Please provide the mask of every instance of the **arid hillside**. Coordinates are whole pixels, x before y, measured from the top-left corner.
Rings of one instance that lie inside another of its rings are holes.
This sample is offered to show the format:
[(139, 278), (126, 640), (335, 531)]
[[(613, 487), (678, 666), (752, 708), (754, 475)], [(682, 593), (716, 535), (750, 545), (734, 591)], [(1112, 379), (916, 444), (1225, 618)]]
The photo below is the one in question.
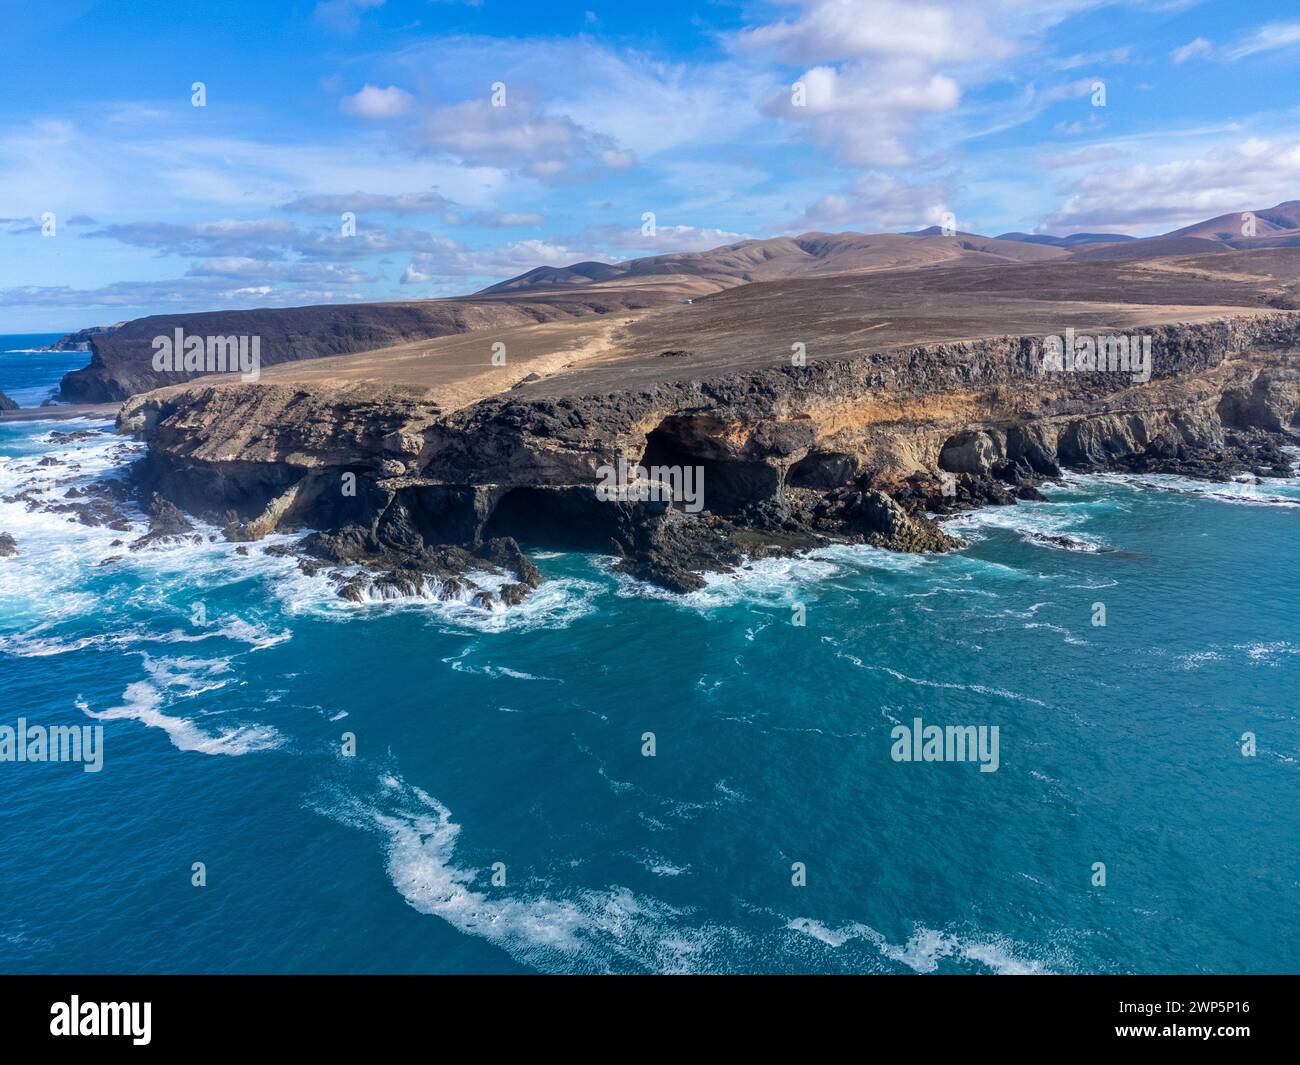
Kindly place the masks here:
[[(273, 382), (372, 382), (437, 393), (452, 408), (515, 386), (545, 389), (538, 379), (570, 379), (576, 366), (617, 364), (647, 380), (669, 373), (719, 372), (782, 360), (800, 342), (811, 360), (900, 345), (1051, 329), (1064, 311), (1043, 311), (1047, 303), (1073, 308), (1089, 322), (1121, 324), (1137, 318), (1122, 307), (1141, 306), (1148, 322), (1176, 319), (1184, 308), (1289, 308), (1300, 306), (1297, 283), (1300, 200), (1256, 212), (1257, 235), (1239, 239), (1240, 217), (1227, 215), (1156, 238), (1104, 240), (1103, 234), (1005, 239), (929, 230), (908, 234), (813, 233), (736, 243), (707, 251), (534, 269), (473, 296), (456, 299), (160, 315), (75, 334), (67, 340), (91, 349), (91, 365), (64, 376), (60, 398), (73, 403), (106, 403), (204, 375), (153, 368), (153, 338), (182, 329), (187, 336), (258, 336), (263, 370)], [(489, 360), (496, 342), (506, 345), (506, 362)], [(615, 385), (609, 376), (589, 378), (595, 388)], [(669, 351), (673, 362), (640, 365)]]

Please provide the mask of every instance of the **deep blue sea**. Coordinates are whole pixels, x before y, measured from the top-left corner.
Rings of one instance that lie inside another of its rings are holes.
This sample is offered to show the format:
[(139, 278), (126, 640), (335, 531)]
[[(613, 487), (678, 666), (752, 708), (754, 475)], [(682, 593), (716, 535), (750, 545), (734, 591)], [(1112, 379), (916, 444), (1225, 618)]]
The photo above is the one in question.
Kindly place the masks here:
[[(1045, 502), (985, 510), (952, 523), (970, 546), (942, 558), (839, 546), (797, 560), (762, 562), (680, 599), (612, 573), (607, 558), (539, 553), (547, 583), (521, 607), (499, 610), (430, 601), (348, 604), (288, 561), (219, 541), (133, 552), (111, 541), (134, 538), (0, 501), (0, 530), (16, 537), (20, 553), (0, 561), (0, 723), (103, 724), (103, 771), (67, 764), (0, 762), (0, 971), (17, 972), (1297, 972), (1300, 948), (1300, 480), (1220, 487), (1165, 477), (1072, 477)], [(51, 499), (88, 478), (122, 473), (141, 447), (110, 434), (58, 445), (48, 435), (91, 422), (0, 423), (0, 497), (31, 487)], [(999, 726), (1000, 766), (892, 760), (891, 728), (914, 722)], [(86, 355), (0, 353), (0, 389), (32, 405)], [(1097, 551), (1065, 551), (1031, 539), (1034, 532), (1068, 536)], [(33, 348), (53, 337), (6, 337), (0, 348)], [(192, 886), (194, 863), (204, 862), (206, 886)]]

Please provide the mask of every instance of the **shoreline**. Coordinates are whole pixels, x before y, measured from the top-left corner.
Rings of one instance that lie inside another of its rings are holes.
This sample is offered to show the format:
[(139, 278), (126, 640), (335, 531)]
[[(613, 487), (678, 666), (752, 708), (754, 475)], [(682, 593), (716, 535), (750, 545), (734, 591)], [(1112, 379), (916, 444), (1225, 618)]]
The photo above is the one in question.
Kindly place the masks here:
[(21, 407), (15, 410), (0, 412), (0, 424), (44, 420), (68, 420), (80, 418), (100, 419), (113, 422), (121, 408), (122, 403), (114, 402), (101, 404), (74, 404), (29, 408)]
[[(345, 599), (402, 595), (434, 582), (449, 591), (516, 603), (540, 585), (541, 576), (519, 545), (614, 554), (620, 571), (680, 594), (701, 588), (704, 573), (731, 571), (751, 559), (792, 554), (834, 542), (863, 543), (907, 552), (950, 551), (960, 544), (943, 530), (943, 517), (975, 508), (1043, 498), (1038, 488), (1064, 471), (1180, 474), (1213, 482), (1241, 475), (1288, 477), (1291, 467), (1279, 447), (1299, 442), (1300, 370), (1293, 358), (1300, 318), (1285, 312), (1154, 328), (1159, 370), (1151, 381), (1133, 382), (1128, 374), (1048, 373), (1034, 356), (1033, 338), (1009, 336), (892, 351), (705, 380), (668, 376), (654, 391), (584, 395), (577, 372), (560, 399), (517, 390), (450, 412), (416, 395), (271, 383), (193, 385), (137, 396), (123, 405), (117, 429), (149, 444), (134, 476), (143, 498), (171, 518), (184, 511), (220, 527), (235, 542), (255, 542), (270, 533), (308, 530), (297, 551), (303, 572), (330, 574)], [(611, 499), (600, 495), (601, 471), (618, 459), (650, 468), (698, 468), (706, 502), (703, 512), (690, 515), (651, 492)], [(495, 594), (470, 576), (481, 569), (508, 578)]]
[[(915, 346), (702, 379), (681, 359), (661, 360), (660, 381), (652, 390), (592, 394), (583, 382), (608, 378), (606, 362), (451, 407), (425, 392), (338, 381), (332, 357), (296, 381), (283, 366), (256, 383), (199, 380), (136, 395), (124, 402), (23, 408), (0, 416), (0, 422), (102, 420), (148, 446), (123, 483), (89, 485), (70, 509), (88, 524), (123, 524), (127, 502), (150, 522), (137, 546), (196, 535), (194, 520), (215, 527), (242, 549), (273, 533), (303, 533), (292, 545), (272, 544), (265, 550), (294, 557), (301, 572), (331, 577), (338, 595), (353, 601), (428, 593), (508, 606), (522, 601), (543, 583), (530, 550), (575, 550), (612, 556), (616, 570), (677, 595), (702, 589), (706, 574), (728, 572), (763, 558), (790, 558), (827, 545), (863, 543), (900, 552), (949, 552), (962, 546), (947, 520), (974, 510), (1045, 498), (1039, 488), (1073, 473), (1171, 473), (1209, 482), (1291, 473), (1280, 447), (1300, 444), (1300, 368), (1295, 361), (1300, 314), (1283, 311), (1151, 326), (1160, 361), (1149, 381), (1125, 373), (1055, 372), (1036, 356), (1036, 338), (1014, 335)], [(646, 470), (692, 473), (703, 490), (695, 507), (664, 499)], [(602, 472), (620, 463), (640, 471), (631, 492), (602, 493)], [(1065, 537), (1046, 546), (1086, 551)]]

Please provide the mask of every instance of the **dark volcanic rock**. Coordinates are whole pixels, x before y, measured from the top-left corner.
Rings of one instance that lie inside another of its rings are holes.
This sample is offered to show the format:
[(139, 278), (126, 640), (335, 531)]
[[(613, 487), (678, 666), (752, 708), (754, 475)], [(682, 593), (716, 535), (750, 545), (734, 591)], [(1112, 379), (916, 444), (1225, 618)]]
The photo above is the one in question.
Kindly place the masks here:
[[(801, 550), (833, 538), (904, 551), (949, 551), (961, 545), (931, 519), (975, 507), (1045, 499), (1040, 488), (1067, 469), (1169, 472), (1208, 479), (1289, 472), (1282, 444), (1292, 439), (1298, 393), (1288, 372), (1297, 342), (1296, 316), (1276, 315), (1154, 327), (1159, 357), (1151, 382), (1134, 383), (1130, 375), (1045, 373), (1031, 336), (993, 337), (711, 376), (690, 372), (711, 356), (702, 346), (684, 373), (654, 358), (669, 342), (656, 343), (646, 357), (666, 374), (642, 388), (557, 394), (557, 377), (447, 413), (424, 399), (275, 384), (192, 388), (182, 393), (138, 397), (125, 405), (118, 425), (150, 440), (140, 480), (190, 512), (228, 526), (232, 538), (253, 540), (277, 530), (316, 529), (300, 543), (305, 566), (330, 575), (350, 599), (439, 593), (490, 607), (515, 602), (541, 579), (519, 546), (612, 552), (618, 570), (683, 593), (700, 588), (705, 573), (731, 570), (749, 558)], [(595, 489), (617, 458), (642, 468), (641, 483), (659, 482), (655, 469), (697, 471), (702, 509), (634, 495), (605, 499)], [(508, 577), (496, 596), (475, 585), (472, 573), (485, 570)]]
[[(456, 598), (467, 591), (481, 593), (467, 576), (475, 572), (506, 573), (516, 578), (502, 587), (502, 602), (517, 603), (542, 582), (541, 574), (512, 538), (493, 538), (472, 551), (456, 545), (408, 545), (396, 548), (385, 544), (360, 525), (350, 524), (334, 533), (314, 532), (303, 538), (296, 549), (304, 556), (299, 568), (312, 575), (332, 565), (364, 565), (368, 572), (339, 577), (339, 595), (350, 600), (434, 595), (443, 599)], [(267, 553), (287, 553), (286, 548), (267, 547)], [(490, 595), (479, 605), (491, 605)]]
[(19, 405), (4, 393), (0, 390), (0, 412), (15, 410), (19, 409)]
[(891, 497), (874, 488), (864, 491), (851, 491), (844, 500), (836, 513), (852, 531), (862, 534), (867, 541), (875, 546), (901, 551), (916, 552), (932, 551), (944, 552), (962, 545), (960, 541), (944, 533), (932, 522), (922, 517), (910, 515)]
[(7, 533), (0, 533), (0, 557), (7, 557), (16, 554), (18, 550), (17, 544), (13, 536)]
[(51, 431), (48, 435), (48, 442), (59, 445), (72, 443), (94, 438), (98, 436), (106, 435), (103, 430), (95, 429), (88, 430), (62, 431)]
[(156, 493), (148, 493), (142, 503), (142, 508), (149, 522), (149, 531), (129, 545), (132, 552), (163, 544), (174, 543), (183, 538), (192, 542), (202, 542), (202, 538), (176, 506)]
[(65, 495), (71, 501), (44, 503), (29, 502), (29, 506), (49, 512), (69, 514), (82, 524), (95, 527), (103, 527), (122, 532), (131, 531), (131, 494), (129, 488), (120, 481), (110, 479), (92, 483), (82, 488), (72, 488)]
[(656, 520), (646, 522), (637, 528), (630, 544), (613, 543), (616, 552), (623, 555), (615, 569), (680, 594), (705, 587), (702, 572), (726, 572), (744, 561), (744, 552), (730, 537), (736, 527), (724, 519), (708, 514), (690, 517), (675, 511), (668, 511)]
[(1104, 550), (1093, 544), (1064, 536), (1035, 532), (1028, 534), (1026, 538), (1032, 542), (1063, 550), (1088, 553), (1094, 553)]

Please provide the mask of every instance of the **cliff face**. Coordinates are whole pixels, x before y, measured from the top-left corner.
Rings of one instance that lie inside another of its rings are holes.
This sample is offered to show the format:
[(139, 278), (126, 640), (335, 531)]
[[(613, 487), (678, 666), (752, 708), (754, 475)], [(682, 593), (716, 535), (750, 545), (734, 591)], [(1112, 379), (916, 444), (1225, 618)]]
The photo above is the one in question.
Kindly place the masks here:
[(102, 337), (112, 333), (126, 323), (119, 322), (114, 324), (86, 328), (64, 336), (50, 346), (47, 350), (52, 351), (92, 351), (92, 340), (97, 337)]
[(261, 365), (268, 366), (293, 361), (372, 350), (407, 342), (487, 329), (500, 329), (646, 307), (667, 299), (639, 292), (612, 293), (593, 296), (545, 296), (527, 299), (490, 298), (409, 303), (342, 305), (152, 316), (131, 321), (106, 331), (86, 331), (62, 340), (91, 350), (91, 364), (63, 376), (59, 397), (67, 402), (98, 403), (119, 401), (139, 393), (202, 376), (202, 372), (158, 371), (153, 368), (153, 339), (159, 336), (172, 337), (178, 328), (187, 336), (259, 336)]
[[(509, 544), (518, 541), (617, 553), (628, 571), (682, 591), (699, 585), (698, 572), (735, 565), (746, 554), (794, 550), (834, 537), (909, 549), (945, 550), (955, 543), (921, 514), (1037, 496), (1036, 485), (1065, 467), (1166, 471), (1221, 477), (1237, 471), (1284, 475), (1288, 466), (1277, 446), (1300, 427), (1300, 317), (1277, 313), (1151, 328), (1155, 374), (1145, 383), (1121, 373), (1045, 371), (1038, 338), (1013, 336), (925, 346), (704, 379), (669, 379), (647, 389), (529, 398), (526, 389), (447, 414), (418, 394), (357, 387), (344, 391), (261, 384), (203, 385), (187, 391), (140, 396), (124, 405), (118, 429), (145, 437), (151, 448), (140, 472), (146, 483), (194, 513), (225, 523), (235, 538), (256, 538), (275, 529), (313, 527), (309, 549), (322, 565), (378, 559), (383, 566), (446, 575), (449, 550), (488, 552), (523, 579)], [(633, 465), (702, 470), (702, 510), (633, 494), (601, 499), (602, 472), (621, 458)]]

